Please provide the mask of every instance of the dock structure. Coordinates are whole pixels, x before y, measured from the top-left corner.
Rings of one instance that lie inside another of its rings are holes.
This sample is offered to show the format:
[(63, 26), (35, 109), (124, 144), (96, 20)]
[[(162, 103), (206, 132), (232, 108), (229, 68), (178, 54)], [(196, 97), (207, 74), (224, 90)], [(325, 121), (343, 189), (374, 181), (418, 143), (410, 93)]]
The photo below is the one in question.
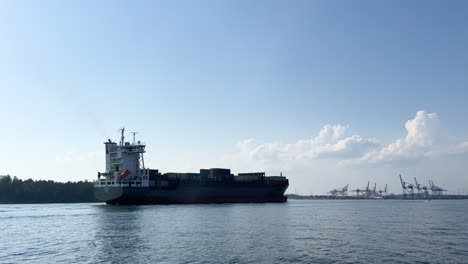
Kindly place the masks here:
[[(468, 195), (450, 195), (446, 194), (447, 190), (441, 187), (435, 185), (433, 181), (429, 179), (429, 186), (422, 184), (414, 176), (414, 183), (405, 181), (401, 174), (398, 174), (402, 189), (402, 194), (397, 194), (389, 193), (387, 184), (382, 188), (378, 189), (376, 181), (371, 188), (370, 181), (368, 181), (367, 185), (362, 188), (360, 188), (349, 190), (349, 184), (341, 188), (334, 188), (324, 195), (318, 195), (313, 199), (407, 199), (411, 200), (416, 199), (467, 199)], [(354, 194), (348, 195), (348, 191)]]

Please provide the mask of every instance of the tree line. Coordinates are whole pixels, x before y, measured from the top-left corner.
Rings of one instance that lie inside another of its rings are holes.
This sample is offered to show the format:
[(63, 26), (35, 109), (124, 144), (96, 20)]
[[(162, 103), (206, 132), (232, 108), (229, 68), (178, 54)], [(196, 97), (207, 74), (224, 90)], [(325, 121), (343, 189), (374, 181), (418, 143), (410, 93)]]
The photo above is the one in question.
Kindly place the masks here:
[(68, 182), (64, 183), (60, 182), (55, 182), (51, 180), (33, 180), (31, 179), (23, 180), (7, 175), (0, 175), (0, 203), (70, 203), (93, 202), (98, 202), (94, 195), (94, 184), (88, 181)]

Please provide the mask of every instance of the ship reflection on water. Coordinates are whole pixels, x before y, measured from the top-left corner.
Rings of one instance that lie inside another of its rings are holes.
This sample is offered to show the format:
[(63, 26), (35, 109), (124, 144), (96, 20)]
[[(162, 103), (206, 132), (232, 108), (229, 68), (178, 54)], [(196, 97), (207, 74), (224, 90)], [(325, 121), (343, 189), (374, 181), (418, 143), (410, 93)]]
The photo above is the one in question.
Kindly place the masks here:
[[(186, 262), (195, 262), (204, 263), (222, 259), (236, 261), (244, 259), (247, 252), (255, 249), (255, 253), (249, 257), (261, 262), (270, 252), (258, 249), (265, 247), (265, 237), (285, 246), (289, 244), (290, 227), (284, 217), (291, 208), (282, 204), (200, 204), (198, 205), (159, 205), (137, 206), (121, 206), (99, 205), (93, 206), (97, 214), (95, 223), (96, 229), (93, 240), (95, 250), (92, 256), (95, 262), (113, 262), (116, 258), (131, 260), (132, 263), (163, 262), (177, 263)], [(263, 214), (258, 214), (259, 209)]]

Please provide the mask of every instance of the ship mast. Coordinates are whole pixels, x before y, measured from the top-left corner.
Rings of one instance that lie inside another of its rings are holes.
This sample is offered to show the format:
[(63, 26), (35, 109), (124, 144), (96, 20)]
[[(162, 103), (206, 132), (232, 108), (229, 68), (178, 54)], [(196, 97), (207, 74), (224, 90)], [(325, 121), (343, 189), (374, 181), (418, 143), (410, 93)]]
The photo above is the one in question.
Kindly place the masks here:
[[(140, 153), (139, 162), (139, 168), (141, 169), (145, 169), (144, 162), (144, 160), (143, 153)], [(136, 141), (135, 137), (138, 132), (130, 132), (133, 136), (133, 141), (132, 145), (136, 145)], [(140, 145), (140, 141), (138, 141), (138, 145)]]
[(125, 128), (124, 127), (118, 130), (119, 131), (121, 132), (121, 138), (120, 145), (123, 146), (124, 144), (124, 134)]
[(135, 135), (139, 132), (129, 132), (133, 134), (133, 144), (134, 146), (136, 142), (135, 139)]

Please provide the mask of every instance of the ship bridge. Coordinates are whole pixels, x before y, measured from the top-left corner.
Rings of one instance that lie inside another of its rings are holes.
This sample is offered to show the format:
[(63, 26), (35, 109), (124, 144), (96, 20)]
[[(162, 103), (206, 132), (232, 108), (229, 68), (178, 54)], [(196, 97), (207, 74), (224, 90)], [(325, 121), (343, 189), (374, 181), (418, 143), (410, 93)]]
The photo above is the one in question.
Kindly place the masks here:
[(147, 185), (148, 180), (149, 170), (145, 168), (143, 155), (146, 151), (145, 150), (146, 145), (143, 142), (134, 140), (137, 132), (131, 132), (133, 135), (133, 142), (131, 143), (125, 141), (125, 128), (119, 129), (121, 133), (121, 139), (119, 143), (114, 142), (109, 139), (105, 144), (106, 168), (105, 172), (98, 173), (98, 181), (96, 181), (96, 185), (123, 184), (130, 184), (131, 182), (138, 183), (135, 185)]

